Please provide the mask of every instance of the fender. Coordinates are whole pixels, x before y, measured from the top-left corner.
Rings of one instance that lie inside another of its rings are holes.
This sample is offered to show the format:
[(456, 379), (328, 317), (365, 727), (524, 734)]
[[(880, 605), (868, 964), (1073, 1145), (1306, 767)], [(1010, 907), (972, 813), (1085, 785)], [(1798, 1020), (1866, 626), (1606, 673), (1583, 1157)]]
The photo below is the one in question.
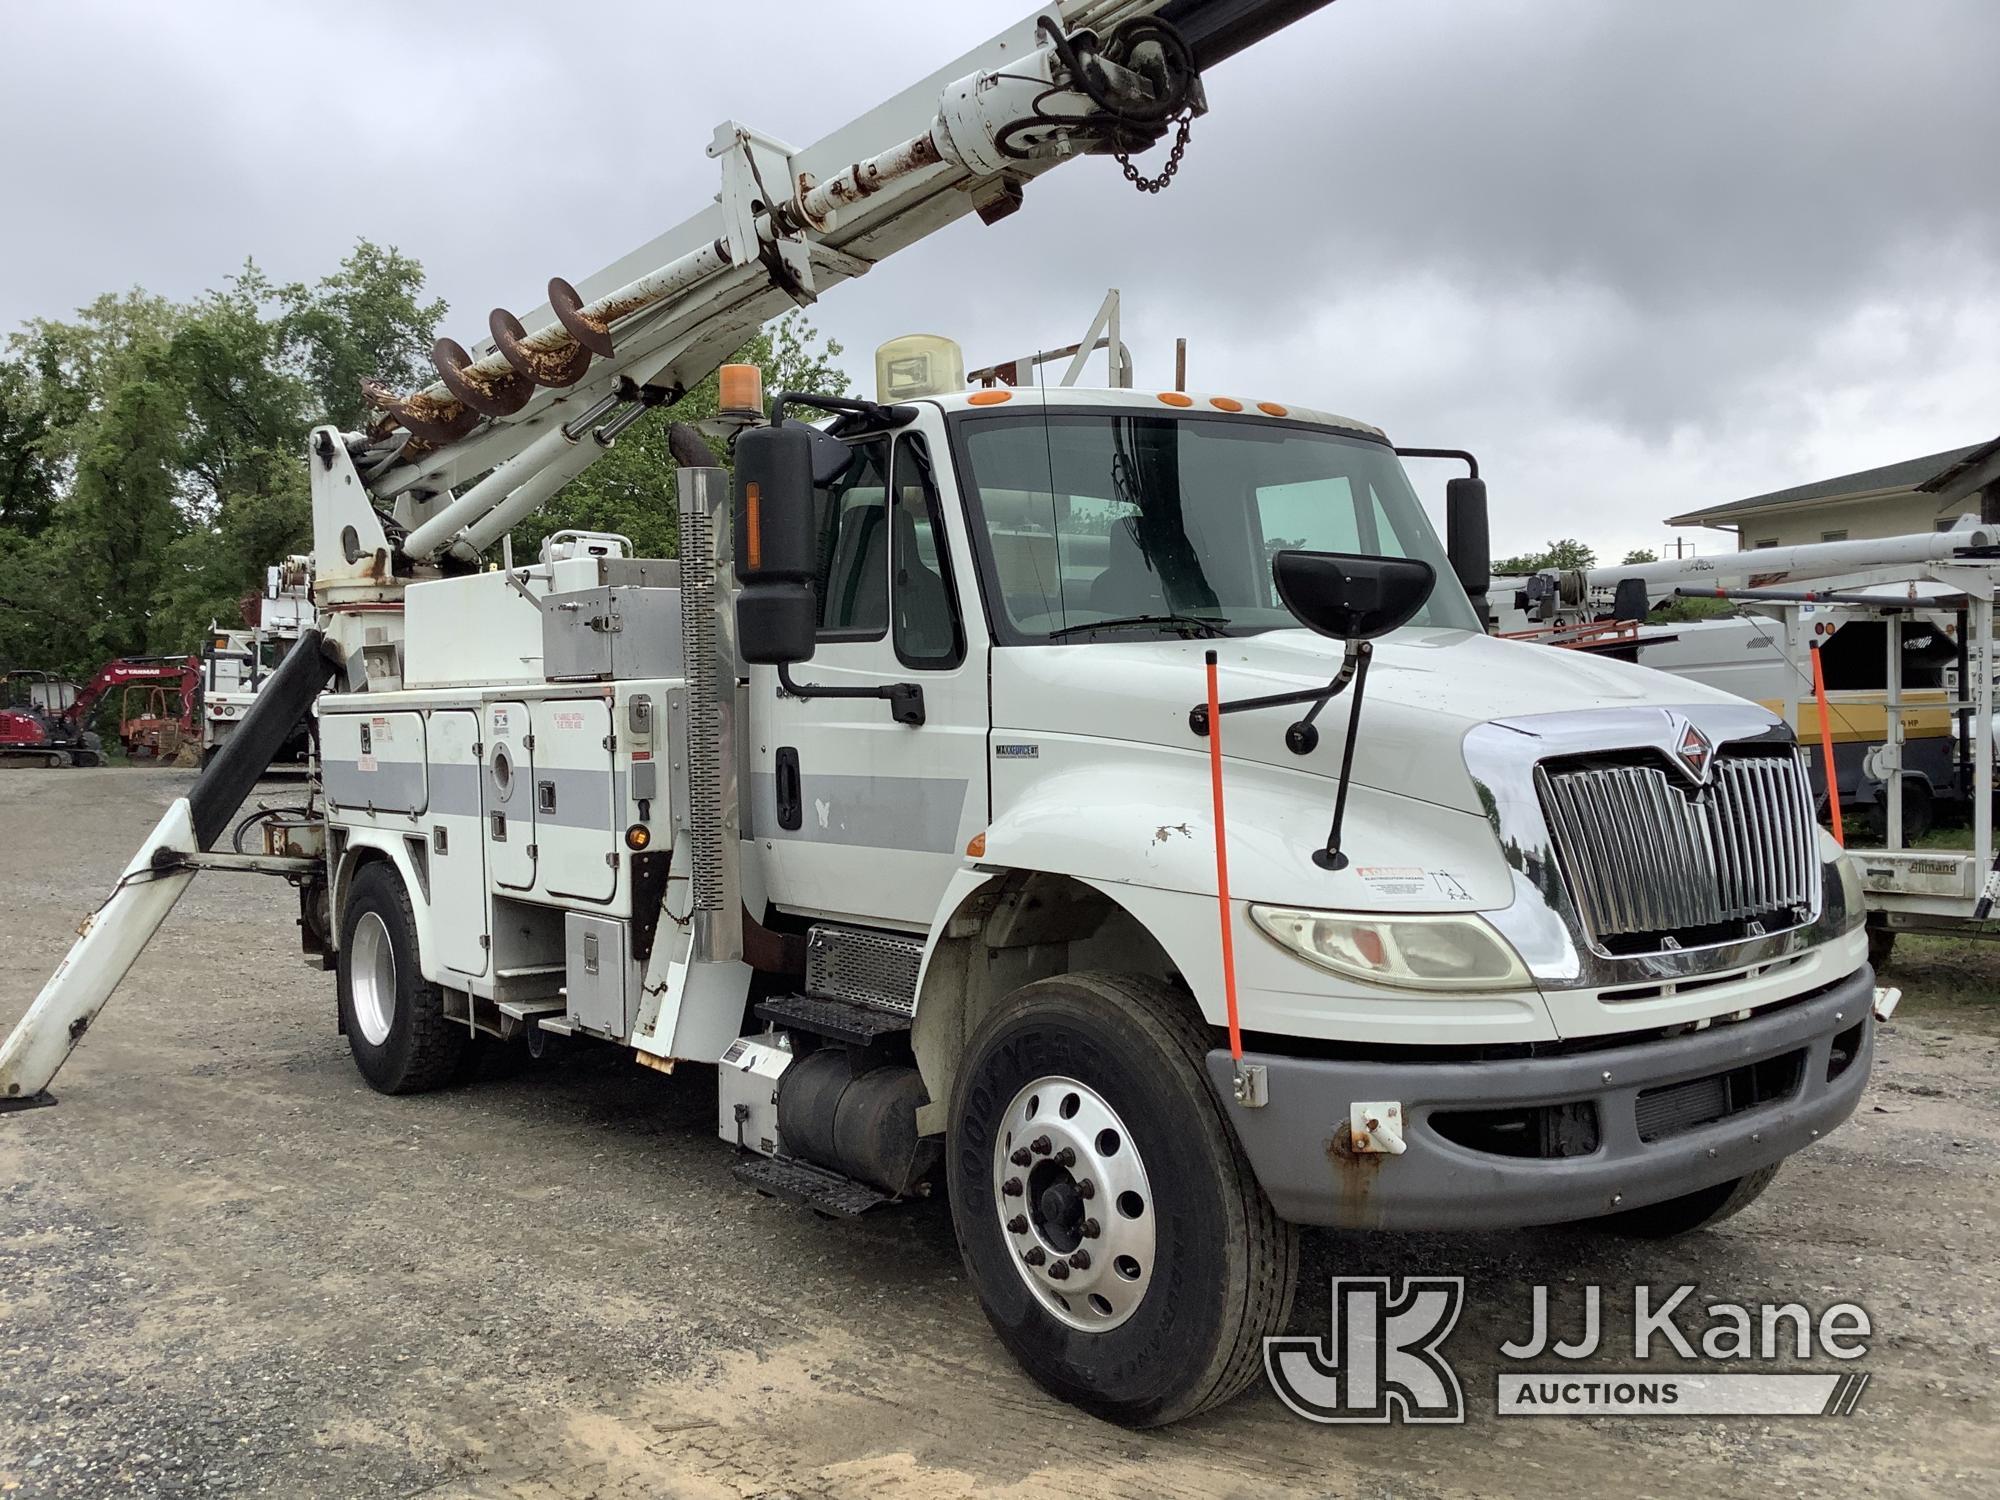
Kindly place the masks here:
[[(1311, 861), (1331, 816), (1336, 782), (1327, 774), (1226, 757), (1224, 776), (1232, 895), (1245, 900), (1358, 911), (1493, 910), (1509, 906), (1515, 893), (1504, 858), (1484, 816), (1356, 784), (1350, 789), (1344, 845), (1354, 861), (1341, 871), (1323, 871)], [(1214, 899), (1217, 887), (1209, 761), (1203, 752), (1184, 748), (1043, 734), (1035, 773), (1010, 786), (1011, 777), (996, 769), (993, 820), (986, 833), (985, 863), (1068, 875), (1097, 885), (1135, 886)]]
[(423, 841), (385, 829), (350, 826), (346, 845), (333, 864), (329, 906), (334, 940), (337, 944), (344, 920), (344, 910), (353, 877), (363, 863), (378, 857), (386, 859), (395, 869), (410, 897), (419, 943), (420, 970), (425, 981), (443, 982), (445, 973), (436, 959), (435, 927), (429, 896), (428, 868), (420, 869), (409, 844)]
[[(913, 1044), (934, 1102), (921, 1118), (926, 1129), (939, 1128), (958, 1052), (992, 999), (1042, 974), (992, 963), (987, 925), (1008, 882), (1050, 875), (1086, 888), (1142, 929), (1214, 1027), (1225, 1020), (1216, 906), (1215, 848), (1208, 761), (1198, 753), (1128, 742), (1041, 737), (1041, 768), (1002, 808), (986, 832), (985, 853), (950, 879), (931, 925), (920, 974)], [(1405, 1041), (1445, 1020), (1478, 1041), (1544, 1040), (1554, 1036), (1546, 1008), (1533, 993), (1472, 999), (1362, 988), (1282, 951), (1249, 922), (1247, 906), (1256, 901), (1360, 911), (1493, 910), (1510, 905), (1515, 891), (1500, 850), (1484, 817), (1359, 786), (1350, 791), (1346, 844), (1356, 861), (1341, 872), (1325, 872), (1311, 862), (1333, 802), (1331, 777), (1234, 759), (1225, 765), (1225, 792), (1241, 1015), (1246, 1029), (1362, 1041)]]

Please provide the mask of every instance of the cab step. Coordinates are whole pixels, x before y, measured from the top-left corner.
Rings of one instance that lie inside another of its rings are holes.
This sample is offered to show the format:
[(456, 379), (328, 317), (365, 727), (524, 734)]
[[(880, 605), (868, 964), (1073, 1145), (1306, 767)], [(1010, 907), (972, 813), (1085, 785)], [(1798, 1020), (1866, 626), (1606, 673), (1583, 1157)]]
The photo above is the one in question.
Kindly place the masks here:
[(857, 1001), (805, 995), (772, 997), (759, 1003), (754, 1010), (758, 1018), (780, 1027), (808, 1032), (837, 1042), (865, 1046), (883, 1038), (909, 1033), (913, 1020), (908, 1014)]
[(734, 1178), (760, 1193), (833, 1217), (855, 1217), (893, 1200), (870, 1186), (794, 1158), (781, 1156), (757, 1157), (738, 1163), (733, 1169)]
[(551, 997), (531, 1000), (505, 1000), (497, 1002), (497, 1008), (501, 1014), (516, 1020), (528, 1020), (566, 1012), (566, 1003), (562, 998)]

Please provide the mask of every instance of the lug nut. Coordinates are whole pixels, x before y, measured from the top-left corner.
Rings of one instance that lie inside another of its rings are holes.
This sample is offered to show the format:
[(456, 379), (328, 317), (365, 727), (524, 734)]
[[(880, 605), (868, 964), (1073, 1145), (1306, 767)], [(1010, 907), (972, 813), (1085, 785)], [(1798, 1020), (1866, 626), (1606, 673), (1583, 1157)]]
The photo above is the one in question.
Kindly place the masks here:
[(1013, 1165), (1026, 1167), (1032, 1162), (1032, 1156), (1026, 1147), (1015, 1149), (1011, 1154), (1009, 1160)]
[(1072, 1148), (1065, 1146), (1055, 1154), (1053, 1159), (1055, 1164), (1066, 1169), (1073, 1167), (1076, 1161), (1076, 1155)]
[(1029, 1227), (1029, 1221), (1025, 1215), (1015, 1215), (1007, 1221), (1006, 1227), (1010, 1233), (1018, 1235), (1026, 1232)]
[(1002, 1191), (1005, 1196), (1014, 1197), (1019, 1197), (1023, 1195), (1024, 1188), (1020, 1178), (1010, 1177), (1003, 1182)]
[(1080, 1197), (1085, 1200), (1091, 1200), (1095, 1195), (1096, 1189), (1093, 1181), (1089, 1179), (1082, 1179), (1076, 1185), (1076, 1189)]
[(1046, 1252), (1038, 1245), (1029, 1248), (1023, 1255), (1024, 1263), (1032, 1267), (1038, 1267), (1043, 1265), (1046, 1259)]
[(1091, 1264), (1091, 1257), (1087, 1249), (1080, 1248), (1069, 1256), (1069, 1266), (1078, 1271), (1087, 1270)]
[(1095, 1218), (1086, 1218), (1081, 1226), (1081, 1233), (1083, 1237), (1093, 1239), (1099, 1236), (1101, 1232), (1101, 1226)]
[(1044, 1135), (1036, 1138), (1031, 1144), (1031, 1149), (1035, 1155), (1049, 1155), (1053, 1148), (1051, 1139)]
[(1061, 1260), (1057, 1260), (1048, 1265), (1047, 1273), (1053, 1280), (1066, 1280), (1070, 1273), (1068, 1264)]

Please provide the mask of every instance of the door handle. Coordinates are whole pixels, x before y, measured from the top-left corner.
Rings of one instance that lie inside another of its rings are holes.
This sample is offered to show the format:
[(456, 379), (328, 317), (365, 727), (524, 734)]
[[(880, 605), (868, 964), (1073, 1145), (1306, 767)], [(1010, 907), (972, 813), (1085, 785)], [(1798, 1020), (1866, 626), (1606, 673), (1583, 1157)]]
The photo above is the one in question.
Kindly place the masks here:
[(798, 830), (803, 824), (803, 810), (802, 788), (798, 752), (795, 747), (786, 746), (777, 749), (775, 759), (775, 797), (777, 818), (780, 828), (787, 830)]

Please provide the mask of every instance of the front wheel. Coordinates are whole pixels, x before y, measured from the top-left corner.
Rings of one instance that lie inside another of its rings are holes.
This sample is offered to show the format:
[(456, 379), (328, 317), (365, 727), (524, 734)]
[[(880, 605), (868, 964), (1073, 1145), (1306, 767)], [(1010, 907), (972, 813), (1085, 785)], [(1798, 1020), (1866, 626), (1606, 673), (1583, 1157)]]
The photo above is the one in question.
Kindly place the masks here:
[(1226, 1401), (1244, 1388), (1261, 1368), (1263, 1339), (1285, 1327), (1296, 1281), (1299, 1234), (1270, 1208), (1204, 1074), (1209, 1037), (1183, 995), (1162, 980), (1086, 972), (1030, 984), (1003, 1001), (972, 1037), (953, 1092), (949, 1145), (951, 1209), (962, 1254), (989, 1320), (1016, 1359), (1052, 1394), (1103, 1417), (1140, 1428), (1167, 1423)]
[(1740, 1212), (1761, 1196), (1780, 1170), (1776, 1163), (1755, 1172), (1679, 1197), (1590, 1221), (1590, 1227), (1621, 1235), (1647, 1239), (1669, 1239), (1717, 1224)]
[(391, 864), (376, 861), (357, 873), (343, 915), (337, 974), (340, 1014), (358, 1070), (373, 1088), (392, 1095), (434, 1089), (461, 1077), (471, 1039), (465, 1025), (445, 1017), (441, 989), (423, 978), (419, 962), (419, 944), (414, 916), (406, 889)]

